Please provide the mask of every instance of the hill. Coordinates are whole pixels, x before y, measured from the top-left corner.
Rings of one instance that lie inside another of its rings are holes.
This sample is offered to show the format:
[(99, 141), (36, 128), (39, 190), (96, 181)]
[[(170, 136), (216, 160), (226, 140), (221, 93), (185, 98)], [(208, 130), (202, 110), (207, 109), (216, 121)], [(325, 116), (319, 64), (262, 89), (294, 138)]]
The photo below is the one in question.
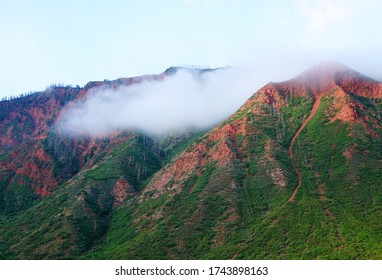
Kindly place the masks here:
[[(106, 143), (99, 143), (96, 154), (89, 165), (81, 165), (70, 178), (61, 178), (62, 185), (41, 200), (30, 204), (27, 208), (3, 216), (0, 229), (0, 258), (11, 259), (23, 258), (146, 259), (381, 259), (382, 185), (382, 139), (381, 118), (382, 84), (340, 64), (331, 62), (319, 65), (286, 82), (267, 84), (246, 101), (234, 114), (205, 134), (192, 134), (178, 140), (175, 146), (166, 141), (161, 144), (147, 136), (131, 131), (116, 135)], [(2, 189), (7, 190), (14, 175), (7, 169), (2, 169)], [(39, 142), (49, 147), (55, 142), (48, 134)], [(165, 155), (163, 143), (172, 151), (171, 157)], [(1, 161), (10, 159), (7, 153)], [(76, 145), (68, 144), (68, 149)]]
[(180, 259), (381, 259), (381, 252), (381, 199), (382, 152), (381, 145), (381, 84), (339, 64), (326, 63), (315, 67), (287, 82), (268, 84), (257, 92), (234, 114), (224, 122), (201, 137), (190, 147), (157, 172), (140, 193), (114, 212), (109, 229), (103, 242), (87, 254), (85, 258)]
[(0, 243), (0, 258), (72, 258), (78, 256), (96, 240), (104, 234), (108, 224), (108, 218), (113, 208), (118, 206), (125, 198), (138, 192), (145, 180), (161, 167), (176, 151), (184, 149), (192, 138), (200, 132), (190, 130), (157, 139), (153, 139), (133, 130), (116, 132), (104, 137), (90, 138), (85, 135), (73, 137), (61, 133), (54, 125), (62, 113), (75, 102), (84, 99), (94, 90), (100, 88), (113, 90), (143, 82), (165, 80), (168, 74), (164, 74), (119, 79), (114, 81), (90, 82), (83, 88), (54, 86), (43, 92), (37, 92), (30, 95), (0, 102), (0, 222), (1, 226)]

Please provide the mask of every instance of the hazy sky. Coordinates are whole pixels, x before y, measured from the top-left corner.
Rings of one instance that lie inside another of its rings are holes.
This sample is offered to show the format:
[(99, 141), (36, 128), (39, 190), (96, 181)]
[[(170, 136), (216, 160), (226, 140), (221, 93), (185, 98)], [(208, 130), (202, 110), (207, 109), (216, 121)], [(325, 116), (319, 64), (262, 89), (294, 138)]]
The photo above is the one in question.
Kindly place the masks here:
[(199, 65), (214, 66), (240, 65), (257, 69), (258, 77), (257, 82), (262, 83), (270, 79), (275, 81), (289, 78), (313, 64), (323, 60), (338, 60), (347, 65), (376, 78), (382, 78), (382, 35), (382, 1), (374, 0), (355, 1), (351, 0), (293, 0), (289, 1), (217, 0), (146, 0), (138, 1), (116, 0), (103, 1), (53, 0), (0, 0), (0, 97), (44, 89), (49, 85), (55, 83), (82, 85), (91, 80), (111, 79), (160, 72), (173, 65)]

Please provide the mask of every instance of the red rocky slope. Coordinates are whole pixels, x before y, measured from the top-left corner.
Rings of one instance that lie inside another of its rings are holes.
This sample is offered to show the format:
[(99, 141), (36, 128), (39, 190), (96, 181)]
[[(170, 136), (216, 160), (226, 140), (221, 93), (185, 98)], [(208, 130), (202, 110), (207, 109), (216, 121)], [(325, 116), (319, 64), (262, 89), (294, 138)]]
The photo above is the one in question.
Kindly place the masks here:
[(110, 150), (119, 145), (124, 138), (117, 135), (112, 135), (107, 139), (94, 140), (85, 138), (72, 139), (56, 134), (51, 128), (59, 117), (62, 110), (72, 102), (86, 97), (88, 93), (98, 87), (104, 87), (116, 89), (120, 86), (126, 86), (146, 81), (164, 79), (165, 74), (127, 78), (122, 78), (114, 81), (90, 82), (84, 88), (74, 87), (52, 87), (43, 92), (38, 92), (27, 96), (0, 102), (0, 173), (12, 174), (7, 179), (5, 189), (12, 185), (16, 187), (22, 185), (28, 186), (37, 194), (42, 197), (51, 193), (63, 182), (84, 168), (88, 168), (94, 164), (94, 157), (100, 154), (105, 154)]

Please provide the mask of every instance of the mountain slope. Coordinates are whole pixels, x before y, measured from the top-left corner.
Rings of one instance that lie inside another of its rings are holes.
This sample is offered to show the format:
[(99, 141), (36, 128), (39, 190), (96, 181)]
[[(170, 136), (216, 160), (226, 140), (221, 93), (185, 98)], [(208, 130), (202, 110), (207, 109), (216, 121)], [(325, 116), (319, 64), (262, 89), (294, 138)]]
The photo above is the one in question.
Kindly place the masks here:
[[(101, 138), (94, 139), (84, 136), (70, 137), (59, 132), (54, 126), (60, 115), (74, 103), (84, 99), (96, 89), (107, 89), (116, 90), (122, 86), (128, 86), (142, 82), (163, 80), (169, 75), (173, 75), (177, 70), (167, 73), (129, 78), (122, 78), (114, 81), (90, 82), (83, 88), (66, 86), (53, 86), (44, 91), (14, 99), (0, 102), (0, 202), (0, 213), (11, 214), (17, 213), (26, 209), (39, 199), (51, 194), (63, 183), (79, 172), (90, 168), (106, 154), (120, 145), (121, 140), (116, 140), (118, 133)], [(190, 131), (182, 135), (176, 135), (172, 138), (168, 137), (168, 144), (175, 145), (194, 133)]]
[[(380, 259), (382, 255), (382, 229), (380, 222), (382, 215), (382, 135), (381, 122), (382, 84), (338, 63), (326, 63), (315, 67), (286, 82), (270, 83), (259, 90), (235, 113), (223, 122), (201, 136), (193, 133), (159, 141), (135, 132), (124, 132), (98, 142), (84, 139), (65, 139), (48, 129), (40, 139), (30, 143), (23, 140), (13, 147), (5, 140), (9, 148), (0, 158), (2, 164), (0, 182), (3, 202), (16, 201), (10, 206), (3, 207), (0, 219), (0, 259), (61, 259), (65, 258), (100, 259)], [(23, 160), (27, 163), (39, 160), (52, 173), (34, 172), (30, 174), (41, 174), (42, 178), (60, 178), (62, 185), (38, 201), (33, 197), (36, 192), (22, 192), (32, 185), (27, 179), (20, 179), (20, 170), (31, 169), (16, 165)], [(13, 187), (15, 195), (5, 194), (16, 181), (19, 185)], [(71, 160), (79, 155), (84, 161)], [(44, 154), (37, 149), (34, 146), (43, 147)], [(83, 92), (78, 92), (75, 98), (81, 98)], [(27, 151), (25, 155), (16, 156), (23, 150)], [(23, 210), (16, 206), (28, 204)], [(172, 74), (177, 69), (169, 69), (168, 74)], [(6, 212), (15, 206), (17, 211)]]
[(122, 143), (117, 147), (106, 154), (104, 158), (92, 167), (77, 174), (51, 195), (36, 203), (27, 210), (16, 216), (5, 218), (0, 229), (1, 258), (74, 258), (90, 248), (95, 241), (104, 234), (108, 226), (109, 215), (113, 208), (122, 203), (127, 197), (135, 195), (139, 190), (141, 183), (157, 170), (161, 163), (161, 152), (150, 138), (129, 133), (115, 138)]
[(199, 139), (189, 148), (156, 173), (139, 196), (133, 198), (123, 207), (115, 210), (105, 240), (84, 257), (89, 258), (181, 258), (192, 259), (219, 258), (325, 259), (381, 258), (381, 227), (379, 221), (382, 217), (381, 206), (382, 147), (381, 110), (382, 85), (342, 65), (322, 64), (287, 82), (268, 84), (247, 101), (234, 115)]
[(191, 139), (201, 132), (189, 131), (170, 135), (162, 139), (154, 139), (133, 131), (120, 131), (96, 140), (85, 136), (70, 137), (62, 134), (54, 125), (60, 114), (76, 101), (86, 98), (88, 94), (99, 87), (116, 89), (120, 86), (127, 86), (145, 81), (166, 79), (166, 73), (158, 75), (119, 79), (114, 81), (90, 82), (84, 88), (60, 87), (49, 88), (47, 91), (1, 102), (0, 129), (2, 133), (0, 144), (0, 258), (6, 259), (21, 258), (76, 258), (93, 246), (104, 234), (107, 230), (112, 209), (121, 206), (124, 200), (139, 192), (146, 179), (161, 167), (165, 161), (172, 157), (172, 152), (180, 151), (186, 147)]
[[(8, 214), (14, 213), (27, 208), (38, 198), (51, 194), (61, 184), (83, 169), (90, 167), (93, 163), (92, 159), (96, 156), (100, 157), (99, 151), (108, 145), (108, 141), (113, 142), (113, 138), (107, 140), (103, 139), (93, 140), (83, 137), (72, 139), (56, 132), (53, 126), (64, 107), (71, 102), (84, 98), (91, 90), (98, 86), (107, 87), (116, 87), (122, 85), (129, 85), (144, 80), (142, 79), (121, 79), (111, 82), (91, 82), (82, 89), (78, 87), (52, 87), (43, 92), (39, 92), (23, 97), (0, 102), (0, 115), (0, 172), (6, 174), (0, 185), (2, 203), (0, 210)], [(163, 78), (162, 76), (150, 77), (146, 79), (156, 79)]]

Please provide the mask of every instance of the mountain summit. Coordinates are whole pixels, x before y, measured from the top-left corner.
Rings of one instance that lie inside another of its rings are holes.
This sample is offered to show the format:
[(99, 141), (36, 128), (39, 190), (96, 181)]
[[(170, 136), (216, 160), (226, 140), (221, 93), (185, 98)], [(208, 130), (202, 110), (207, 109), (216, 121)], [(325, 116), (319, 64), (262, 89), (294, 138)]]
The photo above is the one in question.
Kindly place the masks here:
[(338, 80), (341, 80), (345, 78), (362, 79), (371, 80), (371, 79), (352, 69), (338, 62), (332, 61), (324, 62), (313, 67), (307, 70), (301, 74), (297, 76), (294, 80), (308, 84), (315, 83), (319, 83), (323, 85), (333, 83), (335, 84)]
[(324, 62), (306, 71), (292, 80), (302, 83), (312, 90), (312, 94), (319, 94), (331, 87), (335, 85), (342, 87), (346, 91), (362, 96), (377, 97), (381, 98), (382, 94), (381, 85), (374, 80), (338, 62)]
[[(256, 92), (234, 114), (206, 133), (193, 135), (172, 150), (172, 157), (164, 158), (161, 144), (155, 139), (136, 133), (126, 133), (102, 143), (88, 143), (81, 139), (74, 142), (49, 135), (48, 123), (44, 125), (45, 132), (34, 145), (40, 148), (29, 157), (14, 157), (20, 149), (15, 141), (6, 152), (1, 154), (0, 185), (3, 217), (0, 221), (0, 258), (22, 258), (165, 259), (382, 259), (382, 185), (382, 95), (381, 84), (339, 63), (326, 63), (317, 66), (286, 82), (268, 84)], [(9, 212), (10, 207), (31, 196), (30, 185), (39, 181), (15, 172), (16, 168), (33, 173), (38, 165), (48, 170), (37, 174), (57, 174), (63, 184), (48, 196), (24, 207), (18, 212)], [(20, 139), (23, 150), (28, 150), (32, 142)], [(30, 158), (36, 163), (27, 168), (23, 167)], [(72, 158), (76, 150), (81, 151), (78, 161)], [(77, 172), (70, 173), (60, 171), (61, 166)]]
[(361, 96), (378, 98), (382, 97), (382, 87), (380, 83), (340, 63), (334, 61), (324, 62), (311, 68), (289, 81), (280, 84), (298, 87), (304, 87), (311, 94), (315, 96), (319, 96), (336, 86), (343, 88), (346, 92), (350, 92)]

